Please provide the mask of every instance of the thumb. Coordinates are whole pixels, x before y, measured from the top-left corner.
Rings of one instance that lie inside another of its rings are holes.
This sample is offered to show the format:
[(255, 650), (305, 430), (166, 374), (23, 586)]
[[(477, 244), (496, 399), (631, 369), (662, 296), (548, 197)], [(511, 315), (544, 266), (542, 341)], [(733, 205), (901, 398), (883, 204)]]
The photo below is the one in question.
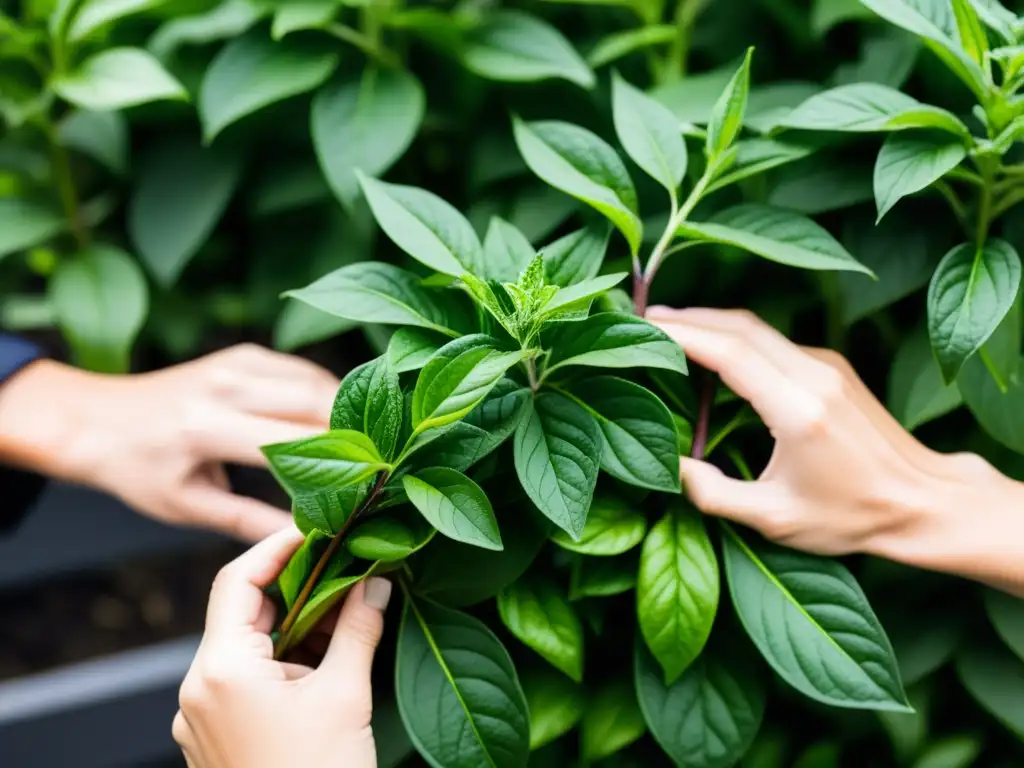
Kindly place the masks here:
[(319, 670), (332, 670), (332, 674), (341, 675), (359, 690), (364, 688), (369, 698), (371, 664), (383, 632), (384, 613), (391, 596), (392, 584), (387, 578), (373, 577), (356, 585), (349, 594), (341, 611), (329, 646)]
[(775, 505), (775, 493), (766, 481), (747, 481), (730, 478), (715, 466), (705, 461), (680, 457), (680, 472), (685, 491), (693, 503), (700, 511), (757, 527), (757, 523), (771, 515)]

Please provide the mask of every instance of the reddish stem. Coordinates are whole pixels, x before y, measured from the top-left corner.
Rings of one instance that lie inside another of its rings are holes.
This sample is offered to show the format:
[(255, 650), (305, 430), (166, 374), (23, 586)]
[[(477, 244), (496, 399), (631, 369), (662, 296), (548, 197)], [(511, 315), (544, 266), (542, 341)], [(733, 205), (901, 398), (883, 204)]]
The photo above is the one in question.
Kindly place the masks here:
[(634, 271), (633, 284), (633, 291), (634, 311), (637, 316), (643, 317), (646, 311), (649, 297), (649, 289), (650, 285), (649, 281), (638, 266)]
[(709, 434), (710, 417), (715, 391), (715, 377), (710, 371), (705, 371), (699, 406), (691, 448), (691, 458), (704, 460)]

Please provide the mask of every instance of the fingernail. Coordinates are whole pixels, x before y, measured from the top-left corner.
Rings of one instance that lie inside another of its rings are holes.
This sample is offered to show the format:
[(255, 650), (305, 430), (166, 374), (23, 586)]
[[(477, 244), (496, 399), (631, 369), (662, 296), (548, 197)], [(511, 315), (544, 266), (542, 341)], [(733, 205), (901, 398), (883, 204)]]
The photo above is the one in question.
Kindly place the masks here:
[(379, 577), (373, 577), (366, 582), (364, 593), (364, 603), (369, 606), (382, 612), (386, 609), (389, 602), (392, 590), (392, 583), (387, 579)]

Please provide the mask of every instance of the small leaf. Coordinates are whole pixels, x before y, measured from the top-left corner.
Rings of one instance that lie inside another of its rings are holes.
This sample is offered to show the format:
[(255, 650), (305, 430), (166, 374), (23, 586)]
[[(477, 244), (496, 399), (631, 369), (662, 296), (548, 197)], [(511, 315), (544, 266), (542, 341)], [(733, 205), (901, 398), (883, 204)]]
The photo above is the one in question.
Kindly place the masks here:
[(608, 597), (632, 591), (637, 587), (639, 554), (637, 550), (631, 550), (625, 554), (611, 557), (594, 557), (578, 558), (573, 569), (570, 590), (570, 600), (576, 601), (589, 597)]
[(314, 530), (307, 534), (305, 541), (291, 558), (278, 578), (278, 582), (286, 608), (290, 610), (310, 575), (319, 555), (317, 551), (327, 538), (322, 532)]
[(67, 39), (71, 42), (80, 41), (114, 22), (129, 16), (140, 13), (162, 4), (165, 0), (84, 0), (77, 8), (67, 30)]
[(256, 29), (231, 41), (219, 51), (210, 64), (202, 80), (197, 105), (205, 140), (208, 144), (229, 125), (269, 105), (314, 89), (326, 81), (338, 64), (338, 54), (328, 50), (317, 50), (288, 39), (278, 42), (272, 41), (263, 29)]
[(271, 30), (271, 36), (274, 41), (278, 41), (290, 33), (301, 30), (320, 29), (327, 27), (335, 18), (339, 11), (339, 4), (331, 0), (291, 0), (276, 9)]
[(502, 591), (498, 598), (498, 608), (503, 623), (516, 638), (535, 651), (555, 667), (577, 683), (582, 682), (584, 645), (582, 625), (574, 610), (553, 583), (537, 578), (519, 579), (515, 584)]
[(600, 493), (595, 496), (587, 517), (587, 521), (578, 541), (573, 539), (563, 531), (556, 531), (552, 538), (553, 542), (563, 549), (591, 556), (615, 556), (628, 551), (638, 545), (643, 540), (647, 530), (647, 521), (643, 513), (634, 509), (623, 499), (606, 493)]
[(285, 652), (297, 646), (327, 615), (348, 593), (354, 586), (371, 575), (377, 567), (375, 563), (367, 573), (326, 579), (317, 584), (294, 624), (280, 644), (281, 652)]
[(789, 137), (772, 138), (756, 137), (735, 142), (736, 152), (735, 159), (732, 166), (718, 177), (708, 188), (709, 193), (772, 169), (792, 163), (807, 157), (819, 149), (814, 141), (804, 139), (796, 140)]
[[(351, 205), (359, 194), (357, 168), (372, 178), (382, 175), (404, 154), (417, 134), (425, 113), (425, 94), (422, 86), (415, 76), (403, 70), (368, 67), (361, 74), (339, 77), (319, 90), (313, 100), (310, 118), (310, 129), (319, 164), (334, 194), (344, 205)], [(334, 0), (325, 1), (336, 8)]]
[(547, 283), (564, 287), (596, 278), (604, 259), (612, 229), (606, 224), (600, 226), (591, 225), (570, 233), (542, 248), (540, 252), (544, 260)]
[(96, 160), (117, 175), (124, 175), (128, 168), (128, 128), (125, 118), (120, 112), (108, 111), (75, 110), (62, 120), (59, 127), (60, 140), (63, 145), (76, 150)]
[(652, 528), (644, 542), (641, 554), (637, 592), (637, 608), (640, 628), (647, 645), (663, 669), (666, 685), (672, 685), (702, 652), (711, 631), (719, 603), (719, 572), (717, 558), (700, 516), (690, 504), (677, 500)]
[(1024, 695), (1024, 662), (1008, 650), (994, 645), (970, 646), (962, 651), (956, 662), (956, 669), (960, 681), (973, 699), (1014, 734), (1019, 739), (1024, 739), (1024, 710), (1018, 705)]
[(616, 72), (613, 76), (613, 115), (616, 133), (626, 152), (637, 165), (674, 195), (685, 176), (687, 164), (687, 151), (679, 127), (679, 122), (668, 109), (626, 81)]
[(568, 123), (551, 121), (526, 123), (515, 117), (513, 124), (516, 143), (526, 163), (537, 176), (555, 188), (593, 207), (610, 220), (624, 235), (633, 253), (638, 253), (642, 236), (642, 225), (637, 214), (637, 197), (632, 181), (620, 157), (602, 139), (582, 128)]
[(515, 465), (521, 485), (538, 509), (548, 518), (575, 539), (579, 539), (584, 528), (596, 484), (602, 449), (602, 434), (597, 422), (583, 407), (561, 394), (543, 391), (529, 404), (516, 432), (514, 445)]
[(530, 737), (527, 704), (510, 657), (495, 635), (480, 620), (416, 597), (407, 601), (399, 631), (395, 680), (400, 713), (405, 727), (418, 751), (430, 764), (447, 768), (523, 768), (527, 763)]
[(681, 226), (679, 232), (682, 236), (693, 239), (708, 240), (738, 247), (779, 263), (804, 269), (871, 272), (856, 260), (823, 228), (807, 217), (790, 211), (756, 203), (746, 203), (718, 212), (709, 222), (687, 222)]
[(726, 525), (723, 554), (732, 602), (746, 631), (768, 663), (788, 683), (808, 697), (836, 707), (897, 711), (909, 711), (890, 642), (856, 580), (840, 562), (788, 550), (762, 541), (754, 548)]
[(441, 467), (435, 467), (404, 476), (401, 481), (410, 501), (420, 512), (428, 522), (449, 538), (486, 549), (499, 550), (503, 548), (501, 537), (491, 504), (483, 490), (469, 478), (454, 470)]
[(896, 354), (890, 375), (888, 405), (891, 412), (907, 430), (913, 430), (925, 423), (940, 417), (959, 407), (963, 402), (961, 392), (955, 383), (946, 384), (933, 354), (927, 333), (922, 325), (904, 340)]
[(929, 334), (945, 383), (953, 381), (967, 359), (979, 350), (1013, 306), (1019, 290), (1021, 279), (1021, 262), (1013, 246), (1002, 240), (990, 239), (981, 249), (966, 243), (955, 247), (945, 255), (934, 273), (928, 292), (928, 322)]
[(603, 312), (592, 315), (582, 322), (559, 326), (551, 335), (546, 345), (550, 352), (546, 375), (563, 366), (580, 365), (609, 368), (627, 368), (650, 367), (687, 374), (686, 356), (679, 344), (662, 331), (641, 318), (619, 312)]
[(601, 39), (588, 53), (586, 58), (589, 65), (596, 69), (602, 67), (637, 51), (673, 42), (678, 38), (678, 30), (674, 24), (653, 24), (651, 25), (614, 32)]
[(762, 724), (767, 696), (765, 682), (749, 653), (736, 653), (736, 648), (728, 647), (728, 654), (712, 644), (692, 663), (675, 683), (666, 686), (661, 668), (642, 642), (635, 643), (635, 682), (640, 708), (654, 738), (676, 765), (688, 768), (732, 768), (749, 750)]
[(727, 85), (713, 108), (707, 128), (706, 153), (711, 165), (716, 165), (741, 132), (743, 126), (749, 92), (750, 68), (753, 51), (752, 47), (747, 50), (742, 64)]
[(71, 346), (76, 364), (87, 369), (108, 373), (124, 373), (128, 371), (131, 348), (145, 321), (149, 308), (148, 286), (136, 261), (116, 247), (96, 244), (91, 246), (71, 259), (62, 261), (50, 279), (48, 291), (58, 323)]
[(417, 370), (423, 367), (429, 360), (449, 339), (435, 332), (412, 327), (398, 328), (389, 340), (388, 353), (397, 372), (402, 373)]
[(332, 430), (346, 429), (361, 432), (368, 435), (386, 460), (393, 456), (403, 416), (403, 399), (398, 376), (391, 363), (388, 355), (384, 355), (354, 369), (346, 377), (339, 388), (331, 413), (330, 426)]
[(962, 142), (939, 132), (892, 133), (883, 144), (876, 162), (874, 172), (874, 190), (879, 220), (903, 197), (921, 191), (953, 169), (966, 157), (966, 150)]
[(507, 82), (532, 82), (555, 78), (562, 78), (588, 89), (594, 86), (595, 80), (593, 73), (571, 44), (558, 30), (539, 18), (517, 10), (497, 10), (484, 14), (479, 24), (468, 32), (461, 55), (462, 64), (472, 72), (488, 79)]
[(358, 323), (323, 312), (299, 301), (292, 300), (286, 302), (277, 318), (274, 329), (274, 348), (281, 351), (290, 352), (348, 332), (358, 327)]
[(593, 299), (620, 284), (629, 274), (623, 272), (604, 275), (559, 289), (548, 302), (543, 305), (542, 314), (546, 319), (553, 318), (563, 314), (573, 314), (580, 312), (585, 316)]
[(984, 604), (989, 619), (999, 636), (1009, 649), (1014, 652), (1024, 662), (1024, 600), (993, 589), (986, 589), (984, 596)]
[(181, 47), (187, 45), (202, 45), (240, 36), (248, 30), (258, 21), (269, 13), (270, 9), (266, 6), (256, 6), (248, 0), (226, 0), (207, 11), (194, 15), (174, 18), (161, 25), (147, 42), (147, 48), (162, 61), (169, 61)]
[(362, 559), (386, 563), (402, 561), (427, 545), (434, 536), (435, 530), (423, 518), (407, 508), (400, 510), (379, 512), (365, 522), (359, 524), (345, 540), (345, 546), (352, 555)]
[(524, 673), (521, 679), (529, 712), (530, 724), (530, 749), (536, 750), (566, 734), (576, 726), (582, 717), (584, 706), (583, 689), (562, 675), (541, 666)]
[(455, 208), (433, 193), (414, 187), (385, 183), (356, 172), (377, 222), (393, 242), (406, 253), (432, 269), (457, 278), (466, 272), (477, 274), (481, 271), (483, 254), (482, 247), (472, 226)]
[(930, 745), (913, 764), (913, 768), (969, 768), (973, 766), (982, 749), (982, 744), (976, 736), (958, 735), (945, 738)]
[(353, 430), (332, 430), (322, 434), (293, 442), (268, 445), (261, 448), (269, 463), (270, 470), (284, 489), (294, 498), (315, 494), (352, 485), (388, 468), (369, 437)]
[(40, 244), (62, 232), (66, 225), (62, 218), (56, 213), (41, 205), (11, 197), (0, 197), (0, 259), (8, 255), (29, 249)]
[(646, 732), (646, 726), (632, 687), (625, 679), (605, 683), (587, 698), (581, 727), (581, 755), (585, 765), (609, 757), (624, 749), (637, 740)]
[(150, 54), (138, 48), (119, 47), (101, 51), (88, 58), (74, 71), (57, 77), (52, 84), (54, 91), (63, 98), (81, 108), (100, 111), (121, 109), (158, 100), (188, 100), (184, 87)]
[(986, 58), (989, 51), (987, 34), (970, 0), (951, 0), (952, 7), (956, 23), (961, 48), (983, 69), (988, 66)]
[(487, 280), (495, 280), (514, 283), (535, 258), (536, 251), (520, 230), (505, 220), (496, 216), (491, 218), (483, 243), (482, 273), (477, 276)]

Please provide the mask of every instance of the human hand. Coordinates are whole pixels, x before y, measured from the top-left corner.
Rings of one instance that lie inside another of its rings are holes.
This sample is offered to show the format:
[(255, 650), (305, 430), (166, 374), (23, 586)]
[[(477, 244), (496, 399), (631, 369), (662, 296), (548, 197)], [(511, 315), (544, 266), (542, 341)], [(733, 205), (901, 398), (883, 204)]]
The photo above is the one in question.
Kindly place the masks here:
[(251, 541), (259, 540), (289, 524), (289, 514), (261, 501), (231, 493), (224, 462), (264, 466), (260, 445), (294, 440), (328, 429), (331, 406), (339, 383), (331, 373), (308, 361), (248, 344), (229, 348), (196, 360), (152, 373), (123, 376), (98, 375), (46, 360), (33, 364), (9, 381), (0, 395), (0, 458), (61, 479), (93, 486), (118, 497), (144, 514), (167, 523), (211, 528)]
[(373, 657), (383, 630), (383, 614), (390, 596), (392, 583), (378, 576), (357, 585), (347, 597), (337, 618), (324, 658), (317, 668), (274, 660), (270, 633), (274, 619), (274, 606), (261, 590), (275, 579), (304, 538), (291, 527), (263, 541), (224, 568), (213, 583), (204, 636), (180, 691), (180, 708), (171, 728), (190, 768), (280, 768), (293, 765), (308, 768), (376, 768), (375, 746), (371, 726), (372, 701), (370, 676)]
[(768, 466), (756, 481), (733, 480), (709, 463), (681, 458), (681, 471), (688, 494), (700, 510), (745, 524), (786, 545), (823, 554), (867, 553), (999, 584), (1024, 584), (1019, 554), (1004, 543), (1008, 530), (1021, 527), (1002, 514), (1020, 504), (1021, 488), (974, 454), (940, 454), (924, 446), (902, 428), (870, 392), (843, 357), (833, 351), (797, 346), (750, 312), (652, 307), (646, 317), (680, 343), (693, 360), (719, 374), (725, 384), (755, 407), (777, 442)]

